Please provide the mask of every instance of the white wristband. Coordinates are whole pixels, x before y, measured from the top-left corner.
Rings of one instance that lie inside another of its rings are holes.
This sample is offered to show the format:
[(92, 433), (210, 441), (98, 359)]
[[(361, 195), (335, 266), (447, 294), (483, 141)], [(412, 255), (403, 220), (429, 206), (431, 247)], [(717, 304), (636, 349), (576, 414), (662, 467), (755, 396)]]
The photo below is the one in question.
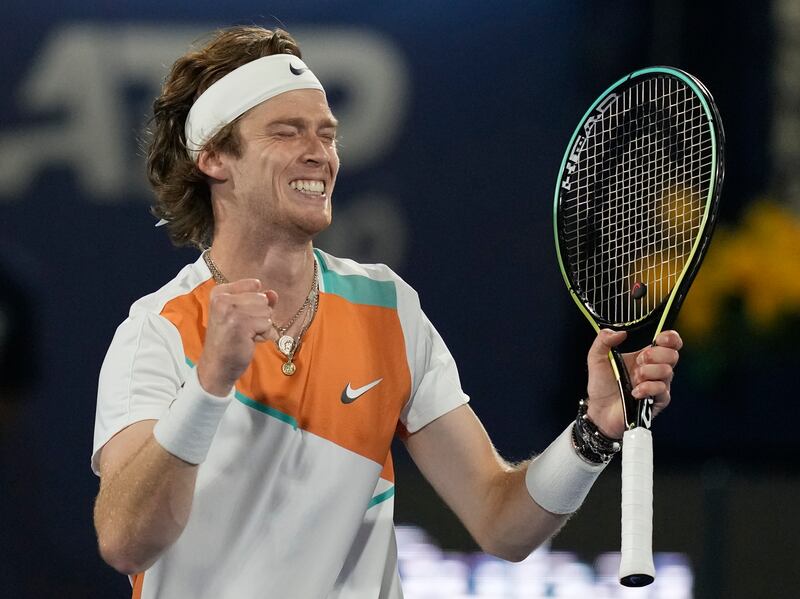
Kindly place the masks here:
[(156, 424), (153, 430), (153, 434), (157, 442), (171, 454), (191, 464), (200, 464), (205, 460), (219, 424), (232, 398), (232, 393), (225, 397), (217, 397), (206, 392), (200, 384), (196, 368), (192, 368), (183, 387), (164, 415)]
[(538, 505), (550, 513), (562, 515), (575, 512), (583, 502), (595, 480), (607, 464), (590, 464), (579, 456), (572, 443), (572, 424), (543, 452), (529, 464), (526, 475), (526, 484), (529, 494)]

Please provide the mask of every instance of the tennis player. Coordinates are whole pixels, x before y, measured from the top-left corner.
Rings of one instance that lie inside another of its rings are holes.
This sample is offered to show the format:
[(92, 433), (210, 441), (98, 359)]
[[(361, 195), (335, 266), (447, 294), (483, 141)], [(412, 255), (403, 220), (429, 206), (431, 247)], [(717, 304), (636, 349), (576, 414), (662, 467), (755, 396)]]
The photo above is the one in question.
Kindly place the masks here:
[[(337, 123), (320, 82), (302, 60), (299, 45), (285, 31), (240, 26), (219, 32), (202, 48), (176, 61), (154, 106), (154, 132), (148, 155), (149, 176), (156, 192), (155, 214), (165, 220), (174, 243), (202, 246), (203, 254), (159, 290), (135, 302), (113, 338), (100, 374), (92, 465), (101, 480), (94, 513), (101, 556), (114, 568), (131, 576), (134, 598), (327, 598), (368, 599), (401, 597), (393, 523), (394, 476), (389, 446), (397, 433), (419, 468), (485, 551), (509, 560), (521, 560), (551, 535), (578, 509), (596, 478), (619, 447), (623, 423), (616, 382), (608, 363), (607, 350), (623, 341), (624, 333), (600, 332), (588, 353), (588, 392), (579, 417), (533, 461), (512, 467), (498, 455), (467, 401), (452, 356), (422, 309), (416, 292), (384, 265), (363, 265), (313, 248), (313, 238), (331, 223), (331, 202), (339, 167), (336, 136)], [(637, 397), (654, 396), (656, 413), (669, 404), (671, 379), (682, 341), (672, 330), (658, 337), (658, 345), (627, 356)]]

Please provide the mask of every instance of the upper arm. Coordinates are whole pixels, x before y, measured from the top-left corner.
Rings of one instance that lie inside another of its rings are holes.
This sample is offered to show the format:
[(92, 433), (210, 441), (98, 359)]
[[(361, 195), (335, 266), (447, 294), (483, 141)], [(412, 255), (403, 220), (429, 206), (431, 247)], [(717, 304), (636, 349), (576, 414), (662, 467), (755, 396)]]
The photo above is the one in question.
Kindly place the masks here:
[(420, 470), (437, 492), (479, 542), (484, 528), (490, 524), (487, 519), (492, 512), (491, 506), (501, 498), (506, 475), (513, 470), (497, 453), (480, 421), (468, 405), (462, 405), (445, 414), (406, 438), (405, 443), (412, 458)]
[(98, 475), (102, 472), (101, 459), (117, 461), (119, 453), (126, 454), (129, 443), (138, 444), (137, 450), (147, 435), (139, 431), (147, 426), (138, 424), (150, 420), (150, 433), (155, 420), (161, 417), (176, 396), (185, 377), (182, 368), (189, 368), (182, 359), (183, 351), (180, 336), (172, 324), (158, 315), (145, 314), (125, 320), (117, 330), (102, 366), (99, 379), (92, 460), (92, 468)]
[(98, 467), (100, 478), (106, 477), (117, 472), (132, 459), (135, 454), (140, 450), (151, 436), (157, 420), (142, 420), (128, 426), (113, 436), (103, 447), (98, 450)]

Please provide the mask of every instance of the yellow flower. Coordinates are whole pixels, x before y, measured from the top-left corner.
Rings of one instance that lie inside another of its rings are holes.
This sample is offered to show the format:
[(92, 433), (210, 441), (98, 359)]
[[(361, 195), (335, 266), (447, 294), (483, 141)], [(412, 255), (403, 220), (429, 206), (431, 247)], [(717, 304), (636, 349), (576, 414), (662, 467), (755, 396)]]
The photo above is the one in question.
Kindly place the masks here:
[(751, 205), (737, 228), (720, 227), (713, 239), (704, 263), (682, 310), (678, 325), (687, 337), (701, 339), (711, 334), (723, 316), (722, 311), (731, 298), (740, 298), (747, 318), (756, 330), (768, 333), (777, 325), (782, 316), (800, 315), (800, 220), (787, 208), (772, 201), (762, 200)]

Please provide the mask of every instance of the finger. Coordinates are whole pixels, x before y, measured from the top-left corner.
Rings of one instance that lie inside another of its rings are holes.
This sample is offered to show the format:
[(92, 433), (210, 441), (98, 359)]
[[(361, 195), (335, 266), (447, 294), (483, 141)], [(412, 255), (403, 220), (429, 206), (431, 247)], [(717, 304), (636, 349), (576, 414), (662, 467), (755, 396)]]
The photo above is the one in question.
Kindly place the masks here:
[(594, 362), (607, 361), (609, 351), (623, 342), (627, 335), (625, 331), (613, 331), (609, 329), (601, 329), (598, 333), (588, 353), (588, 362)]
[(666, 382), (660, 381), (653, 381), (651, 380), (640, 383), (633, 388), (632, 395), (637, 398), (652, 397), (663, 402), (662, 397), (669, 393), (669, 388)]
[(212, 289), (211, 296), (221, 295), (226, 293), (231, 294), (235, 294), (249, 292), (257, 292), (262, 290), (261, 280), (254, 278), (248, 278), (246, 279), (242, 279), (229, 283), (215, 285)]
[(250, 329), (252, 332), (252, 339), (256, 342), (262, 343), (264, 342), (277, 340), (278, 336), (272, 321), (270, 317), (258, 316), (250, 318), (249, 325)]
[(254, 322), (258, 322), (259, 319), (270, 319), (273, 313), (272, 309), (264, 302), (262, 303), (250, 303), (241, 305), (237, 304), (235, 308), (234, 318), (240, 318), (255, 319)]
[(636, 365), (653, 364), (668, 364), (673, 367), (679, 362), (679, 354), (677, 350), (666, 347), (655, 346), (646, 348), (637, 354)]
[(250, 293), (241, 294), (223, 294), (212, 297), (210, 301), (210, 320), (219, 323), (226, 322), (231, 324), (249, 316), (270, 316), (272, 310), (269, 306), (266, 296), (262, 293)]
[(269, 310), (270, 309), (269, 300), (265, 292), (244, 292), (246, 293), (231, 294), (227, 294), (227, 301), (237, 308), (248, 307), (262, 307)]
[(673, 330), (662, 331), (655, 339), (654, 342), (656, 346), (665, 347), (676, 350), (680, 350), (683, 346), (683, 342), (678, 332)]
[(666, 364), (648, 364), (637, 368), (634, 372), (633, 377), (633, 381), (634, 385), (649, 381), (659, 381), (666, 382), (667, 384), (671, 383), (673, 376), (673, 372), (672, 367)]
[(669, 390), (664, 393), (653, 396), (646, 395), (643, 397), (652, 397), (653, 401), (652, 407), (654, 416), (658, 414), (666, 408), (670, 404), (671, 400), (671, 396)]
[(654, 399), (653, 410), (653, 415), (656, 415), (665, 409), (669, 404), (671, 400), (671, 396), (669, 392), (661, 395)]

